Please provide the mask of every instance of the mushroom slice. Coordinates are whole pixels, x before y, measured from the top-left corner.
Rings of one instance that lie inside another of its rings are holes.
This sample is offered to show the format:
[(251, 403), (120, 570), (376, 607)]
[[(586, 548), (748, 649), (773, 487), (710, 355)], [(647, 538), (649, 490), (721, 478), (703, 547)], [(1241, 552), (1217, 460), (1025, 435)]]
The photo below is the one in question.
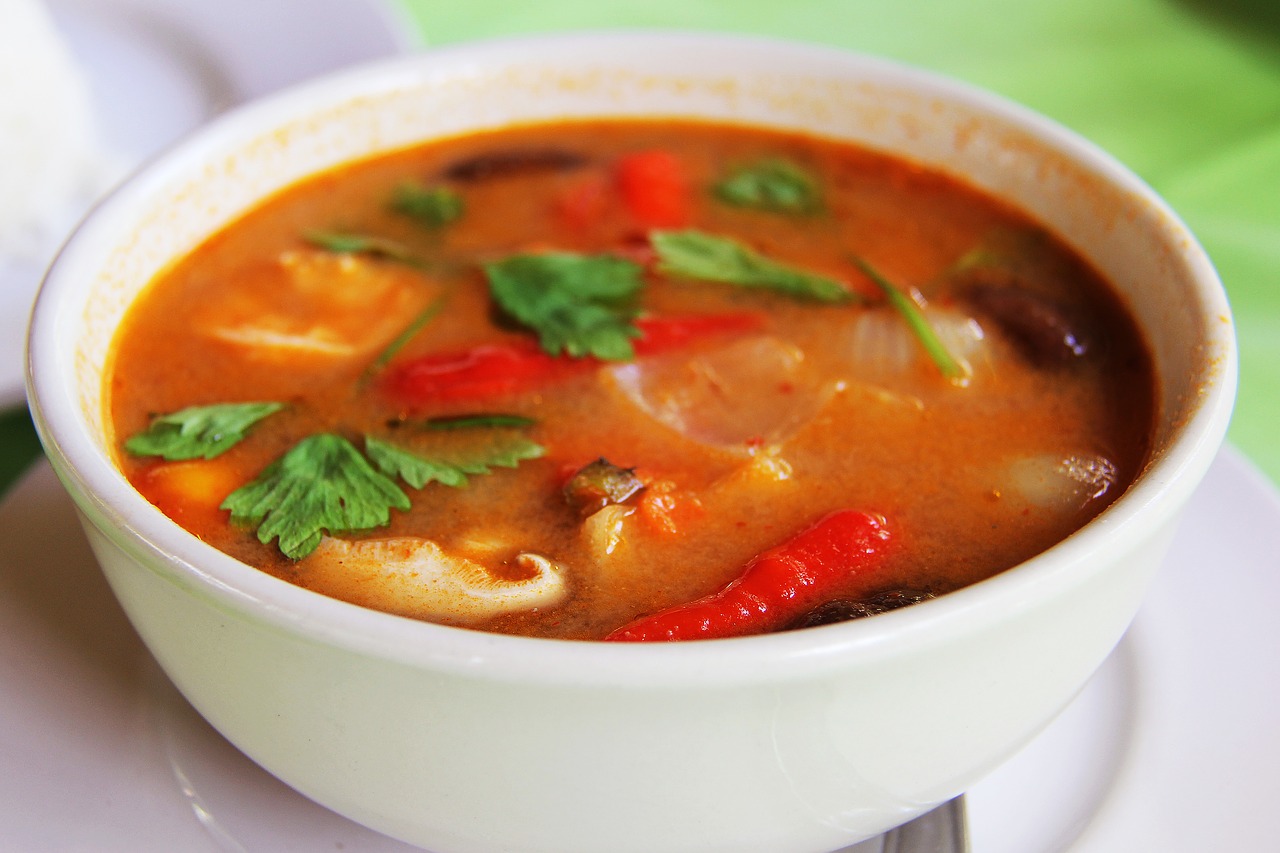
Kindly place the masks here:
[(515, 559), (519, 579), (499, 578), (479, 563), (447, 553), (435, 542), (415, 537), (404, 537), (350, 541), (325, 536), (314, 552), (302, 561), (299, 582), (317, 592), (349, 602), (415, 618), (459, 624), (471, 624), (507, 612), (553, 606), (564, 599), (567, 589), (562, 569), (546, 557), (522, 552)]
[(1012, 286), (989, 284), (976, 284), (963, 293), (964, 300), (979, 314), (997, 327), (1027, 362), (1036, 367), (1050, 369), (1065, 367), (1088, 355), (1092, 346), (1088, 335), (1069, 309), (1039, 294)]

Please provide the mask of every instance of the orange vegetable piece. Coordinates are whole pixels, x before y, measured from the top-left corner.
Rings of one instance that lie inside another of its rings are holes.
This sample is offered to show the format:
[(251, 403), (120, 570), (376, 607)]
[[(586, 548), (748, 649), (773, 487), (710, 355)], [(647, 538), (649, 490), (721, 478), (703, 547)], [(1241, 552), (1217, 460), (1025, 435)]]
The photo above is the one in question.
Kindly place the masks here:
[(676, 228), (688, 225), (691, 218), (692, 197), (689, 182), (682, 164), (672, 152), (660, 149), (637, 151), (623, 157), (618, 161), (616, 174), (619, 188), (628, 211), (640, 226), (647, 228)]
[(198, 529), (201, 525), (216, 521), (220, 523), (224, 520), (225, 512), (219, 508), (223, 500), (242, 483), (243, 477), (236, 468), (220, 460), (192, 460), (160, 463), (145, 470), (138, 479), (137, 486), (147, 498), (171, 519), (192, 529)]
[(677, 490), (671, 481), (658, 481), (650, 484), (638, 497), (636, 503), (640, 518), (656, 533), (674, 535), (684, 532), (705, 515), (705, 508), (695, 494)]

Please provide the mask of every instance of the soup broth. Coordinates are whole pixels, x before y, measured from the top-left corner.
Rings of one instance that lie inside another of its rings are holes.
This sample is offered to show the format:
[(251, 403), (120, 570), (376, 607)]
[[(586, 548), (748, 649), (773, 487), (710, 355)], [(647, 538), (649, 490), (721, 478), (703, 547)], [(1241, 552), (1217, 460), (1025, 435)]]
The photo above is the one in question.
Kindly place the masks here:
[(980, 582), (1067, 537), (1119, 496), (1146, 460), (1153, 417), (1153, 374), (1146, 347), (1113, 291), (1086, 262), (1024, 215), (949, 176), (837, 141), (752, 127), (673, 121), (608, 121), (530, 125), (435, 142), (325, 172), (271, 197), (162, 273), (131, 309), (114, 344), (107, 393), (123, 473), (155, 505), (202, 540), (275, 576), (333, 597), (411, 617), (505, 633), (576, 639), (680, 639), (772, 631), (867, 615)]

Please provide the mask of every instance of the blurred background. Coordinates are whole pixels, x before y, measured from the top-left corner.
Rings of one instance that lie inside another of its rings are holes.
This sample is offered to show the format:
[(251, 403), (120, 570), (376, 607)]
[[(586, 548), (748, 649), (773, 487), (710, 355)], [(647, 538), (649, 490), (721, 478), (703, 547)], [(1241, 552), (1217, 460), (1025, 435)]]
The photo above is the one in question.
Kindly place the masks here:
[(1272, 432), (1280, 418), (1280, 91), (1280, 3), (1275, 0), (1071, 0), (1067, 2), (1023, 2), (1019, 0), (915, 0), (905, 3), (865, 0), (614, 0), (608, 4), (570, 0), (516, 4), (500, 0), (448, 3), (437, 0), (402, 0), (427, 45), (551, 30), (620, 27), (673, 27), (731, 31), (818, 42), (885, 56), (944, 73), (1003, 94), (1066, 125), (1112, 153), (1160, 192), (1188, 223), (1210, 253), (1230, 293), (1241, 340), (1241, 392), (1229, 439), (1274, 480), (1280, 480), (1280, 443)]
[[(1270, 436), (1280, 410), (1280, 291), (1274, 285), (1280, 264), (1280, 4), (1269, 0), (1080, 0), (1042, 4), (1013, 0), (785, 0), (546, 0), (516, 4), (506, 0), (349, 0), (192, 3), (133, 0), (48, 0), (44, 3), (85, 75), (108, 143), (127, 149), (122, 172), (217, 111), (315, 73), (382, 55), (483, 38), (568, 30), (632, 27), (730, 31), (823, 43), (898, 59), (994, 90), (1068, 125), (1119, 158), (1166, 198), (1203, 242), (1227, 283), (1241, 339), (1242, 385), (1230, 440), (1271, 478), (1280, 481), (1280, 444)], [(13, 482), (40, 454), (20, 392), (0, 400), (0, 490)], [(153, 101), (129, 104), (142, 88), (158, 86), (167, 62), (183, 74), (203, 76), (185, 87), (177, 79)], [(181, 27), (200, 27), (207, 56), (195, 53)], [(16, 353), (21, 324), (12, 317), (3, 344)], [(0, 18), (18, 13), (28, 0), (0, 0)], [(154, 42), (130, 53), (129, 40), (145, 30)], [(29, 300), (10, 300), (5, 309), (17, 318)], [(382, 30), (374, 34), (359, 16), (376, 17)], [(43, 259), (25, 268), (26, 278), (36, 279)], [(105, 62), (122, 81), (98, 73)]]

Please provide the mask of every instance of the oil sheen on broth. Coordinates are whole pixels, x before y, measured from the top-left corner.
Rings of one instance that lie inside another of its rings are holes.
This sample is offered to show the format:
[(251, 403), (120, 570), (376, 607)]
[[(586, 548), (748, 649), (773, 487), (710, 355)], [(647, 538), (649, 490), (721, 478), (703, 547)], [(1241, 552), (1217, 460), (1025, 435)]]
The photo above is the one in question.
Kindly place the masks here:
[[(421, 619), (500, 632), (562, 638), (680, 639), (773, 631), (872, 614), (981, 581), (1059, 542), (1111, 503), (1145, 463), (1153, 414), (1153, 370), (1143, 342), (1108, 284), (1064, 245), (1018, 212), (946, 175), (831, 140), (754, 128), (686, 122), (610, 121), (533, 125), (436, 142), (321, 173), (268, 199), (163, 272), (132, 308), (114, 343), (107, 395), (123, 472), (151, 502), (198, 537), (267, 573), (337, 598)], [(623, 629), (669, 610), (656, 634)]]

